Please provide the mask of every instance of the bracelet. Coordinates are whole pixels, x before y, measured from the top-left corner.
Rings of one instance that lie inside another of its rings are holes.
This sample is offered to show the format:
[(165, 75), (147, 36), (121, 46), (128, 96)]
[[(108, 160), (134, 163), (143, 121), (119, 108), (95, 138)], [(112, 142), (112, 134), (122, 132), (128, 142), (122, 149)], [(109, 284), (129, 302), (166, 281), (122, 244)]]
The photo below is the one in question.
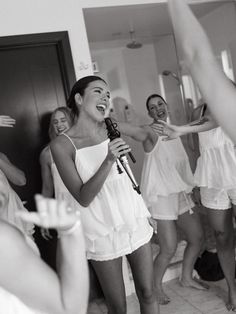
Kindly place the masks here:
[(77, 220), (75, 224), (73, 226), (66, 230), (57, 230), (58, 236), (58, 238), (62, 238), (60, 237), (70, 235), (73, 233), (79, 228), (80, 228), (81, 224), (81, 221), (79, 220)]

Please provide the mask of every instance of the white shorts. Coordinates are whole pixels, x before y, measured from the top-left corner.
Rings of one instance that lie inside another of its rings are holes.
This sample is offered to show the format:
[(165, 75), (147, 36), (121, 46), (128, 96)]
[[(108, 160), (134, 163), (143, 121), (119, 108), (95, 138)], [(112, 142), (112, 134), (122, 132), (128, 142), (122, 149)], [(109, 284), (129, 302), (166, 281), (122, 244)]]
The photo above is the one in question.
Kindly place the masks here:
[(192, 213), (192, 209), (195, 205), (190, 195), (184, 192), (179, 192), (181, 193), (170, 194), (170, 195), (166, 197), (162, 196), (158, 196), (158, 201), (149, 208), (149, 210), (151, 214), (154, 219), (165, 220), (177, 220), (179, 216), (187, 212), (188, 212)]
[(153, 234), (153, 229), (150, 225), (147, 218), (140, 218), (138, 222), (138, 226), (133, 232), (121, 231), (115, 231), (111, 233), (104, 237), (97, 238), (92, 242), (87, 239), (86, 243), (87, 249), (87, 259), (91, 259), (97, 261), (104, 261), (113, 259), (130, 254), (137, 249), (143, 245), (149, 242)]
[(227, 190), (221, 189), (223, 190), (217, 189), (204, 187), (200, 187), (200, 192), (202, 205), (208, 208), (213, 209), (222, 210), (226, 210), (232, 207), (232, 204), (236, 206), (236, 189), (231, 189)]

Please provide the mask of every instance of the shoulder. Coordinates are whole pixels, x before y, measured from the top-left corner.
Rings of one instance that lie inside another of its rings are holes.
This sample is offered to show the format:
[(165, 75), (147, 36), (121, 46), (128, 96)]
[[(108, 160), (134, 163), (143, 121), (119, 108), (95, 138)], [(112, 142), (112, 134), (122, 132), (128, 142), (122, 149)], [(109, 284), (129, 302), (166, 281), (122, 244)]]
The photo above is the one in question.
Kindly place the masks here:
[(64, 134), (58, 135), (55, 139), (50, 142), (50, 147), (53, 157), (54, 161), (55, 159), (54, 157), (58, 154), (65, 156), (66, 156), (70, 155), (74, 160), (75, 151), (76, 149), (74, 144), (71, 138), (68, 136)]
[(2, 256), (6, 255), (8, 252), (13, 250), (13, 252), (17, 253), (22, 245), (24, 245), (24, 237), (23, 235), (18, 229), (4, 221), (0, 220), (0, 249)]

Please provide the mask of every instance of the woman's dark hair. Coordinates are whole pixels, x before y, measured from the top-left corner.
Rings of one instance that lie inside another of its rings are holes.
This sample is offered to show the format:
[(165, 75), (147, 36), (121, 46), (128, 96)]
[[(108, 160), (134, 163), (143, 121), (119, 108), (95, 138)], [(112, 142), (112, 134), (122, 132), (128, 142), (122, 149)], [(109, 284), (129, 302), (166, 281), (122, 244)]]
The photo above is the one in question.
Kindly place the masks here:
[(55, 130), (53, 126), (53, 121), (55, 116), (58, 111), (63, 113), (64, 114), (69, 125), (69, 127), (71, 127), (74, 121), (74, 119), (72, 115), (72, 113), (70, 109), (64, 106), (65, 107), (59, 107), (54, 110), (51, 115), (50, 119), (49, 130), (48, 132), (50, 140), (54, 139), (57, 135), (56, 136)]
[(79, 111), (75, 101), (75, 96), (78, 92), (82, 97), (84, 94), (85, 90), (91, 82), (96, 81), (102, 81), (106, 84), (105, 80), (100, 77), (92, 75), (91, 76), (87, 76), (80, 79), (76, 82), (72, 88), (70, 95), (67, 102), (67, 106), (70, 108), (73, 115), (73, 117), (78, 117), (79, 113)]
[(165, 100), (161, 95), (157, 94), (153, 94), (149, 96), (146, 101), (146, 107), (149, 112), (149, 108), (148, 105), (150, 100), (154, 98), (158, 98), (157, 97), (162, 99), (165, 104), (167, 105), (166, 101)]

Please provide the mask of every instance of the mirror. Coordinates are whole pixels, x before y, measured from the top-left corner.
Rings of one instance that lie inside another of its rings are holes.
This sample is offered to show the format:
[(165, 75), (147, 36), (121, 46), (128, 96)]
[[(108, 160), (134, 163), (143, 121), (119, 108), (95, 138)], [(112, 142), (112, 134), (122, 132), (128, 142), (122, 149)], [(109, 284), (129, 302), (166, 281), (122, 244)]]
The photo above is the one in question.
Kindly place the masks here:
[[(165, 98), (169, 106), (171, 121), (175, 124), (182, 124), (189, 121), (192, 109), (197, 106), (200, 96), (186, 69), (179, 48), (177, 50), (171, 22), (169, 17), (166, 3), (154, 3), (152, 4), (145, 4), (92, 8), (84, 8), (83, 10), (92, 60), (95, 74), (102, 76), (110, 85), (112, 97), (113, 114), (121, 121), (128, 121), (139, 124), (144, 124), (150, 121), (146, 111), (145, 101), (150, 94), (159, 93)], [(198, 18), (208, 30), (209, 37), (214, 39), (213, 43), (216, 48), (217, 56), (233, 75), (233, 60), (236, 53), (235, 33), (236, 25), (235, 7), (233, 1), (206, 1), (199, 3), (195, 3), (192, 8)], [(132, 148), (137, 160), (136, 164), (132, 166), (138, 182), (140, 181), (143, 158), (143, 150), (140, 144), (130, 139), (127, 139)], [(194, 144), (190, 136), (182, 139), (189, 154), (191, 162), (194, 168), (195, 153)], [(216, 23), (221, 19), (223, 23)]]
[[(174, 123), (181, 123), (185, 122), (185, 116), (183, 102), (181, 96), (180, 83), (171, 75), (162, 75), (162, 73), (179, 73), (179, 66), (171, 24), (168, 14), (167, 7), (165, 3), (159, 4), (148, 4), (84, 9), (84, 15), (91, 55), (94, 67), (94, 73), (105, 78), (110, 86), (112, 97), (113, 113), (120, 120), (144, 124), (151, 121), (147, 114), (145, 103), (147, 98), (150, 94), (157, 93), (162, 94), (170, 105), (170, 113)], [(129, 139), (127, 139), (132, 148), (137, 160), (136, 164), (132, 165), (137, 181), (140, 182), (141, 173), (143, 158), (143, 149), (140, 144)]]
[[(157, 93), (161, 94), (167, 101), (171, 120), (174, 124), (183, 124), (188, 122), (192, 111), (199, 103), (201, 97), (184, 64), (180, 49), (177, 47), (166, 3), (160, 3), (91, 8), (83, 9), (91, 55), (93, 61), (94, 73), (104, 78), (110, 85), (112, 97), (113, 114), (120, 120), (140, 124), (150, 123), (145, 104), (147, 98), (150, 94)], [(234, 1), (195, 1), (191, 8), (206, 30), (216, 52), (216, 56), (229, 77), (233, 80), (236, 67), (236, 13)], [(127, 138), (127, 142), (131, 145), (133, 153), (137, 160), (137, 164), (131, 164), (138, 183), (140, 181), (144, 152), (141, 144)], [(196, 146), (191, 136), (183, 138), (183, 142), (190, 158), (190, 161), (194, 169), (197, 154)], [(181, 246), (179, 251), (184, 252)]]

